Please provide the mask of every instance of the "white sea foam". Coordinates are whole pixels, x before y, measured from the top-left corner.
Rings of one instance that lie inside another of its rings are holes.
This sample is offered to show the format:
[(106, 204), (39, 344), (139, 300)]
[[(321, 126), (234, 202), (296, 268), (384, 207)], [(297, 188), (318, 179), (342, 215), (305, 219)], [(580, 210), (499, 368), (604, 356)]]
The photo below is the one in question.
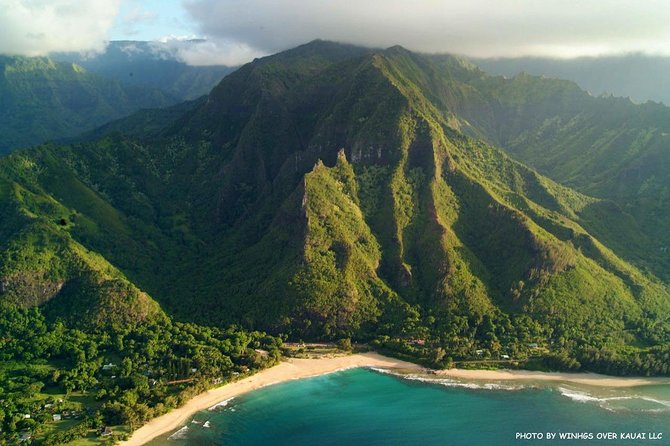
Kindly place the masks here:
[(203, 425), (202, 427), (205, 428), (209, 428), (211, 427), (210, 422), (208, 419)]
[(414, 381), (418, 381), (433, 384), (441, 385), (447, 387), (463, 388), (477, 390), (519, 390), (524, 388), (527, 386), (519, 385), (504, 384), (495, 382), (488, 382), (480, 383), (468, 382), (442, 377), (431, 377), (411, 374), (409, 375), (399, 375), (406, 379)]
[(606, 399), (595, 397), (587, 393), (571, 389), (567, 389), (562, 387), (558, 387), (559, 392), (564, 396), (578, 402), (602, 402)]
[(462, 381), (444, 377), (438, 377), (426, 375), (399, 373), (386, 369), (371, 367), (369, 368), (377, 373), (388, 374), (412, 381), (416, 381), (448, 387), (464, 388), (476, 390), (518, 390), (529, 387), (527, 386), (517, 384), (513, 385), (509, 384), (504, 384), (497, 382), (492, 382), (478, 383)]
[[(320, 376), (324, 376), (332, 374), (334, 374), (346, 371), (357, 368), (360, 368), (357, 366), (345, 366), (347, 367), (343, 367), (329, 371), (319, 375)], [(302, 378), (298, 378), (296, 379), (300, 379)]]
[(186, 438), (188, 434), (189, 429), (188, 426), (183, 426), (183, 427), (168, 437), (167, 440), (181, 440)]
[[(563, 387), (558, 387), (558, 391), (564, 396), (578, 402), (585, 403), (591, 403), (599, 405), (602, 408), (611, 411), (627, 411), (652, 412), (666, 412), (670, 410), (670, 401), (661, 400), (647, 396), (641, 395), (612, 396), (602, 397), (595, 396), (584, 391), (580, 391)], [(664, 407), (639, 408), (634, 405), (619, 405), (615, 403), (623, 401), (630, 401), (628, 402), (643, 401)]]
[(208, 408), (209, 411), (213, 411), (227, 406), (228, 405), (230, 401), (231, 401), (236, 397), (232, 397), (228, 399), (227, 399), (216, 404)]
[[(582, 390), (559, 386), (557, 389), (561, 395), (577, 402), (595, 404), (606, 410), (611, 411), (666, 412), (670, 411), (670, 401), (661, 400), (642, 395), (598, 396)], [(498, 382), (471, 382), (432, 375), (410, 374), (399, 373), (386, 369), (370, 367), (374, 372), (393, 375), (404, 379), (448, 387), (478, 390), (498, 390), (511, 391), (539, 387), (535, 385), (519, 384), (505, 384)], [(635, 402), (642, 401), (658, 405), (663, 407), (636, 407)]]
[(385, 374), (389, 374), (398, 376), (402, 376), (400, 374), (392, 372), (391, 370), (382, 368), (374, 367), (368, 367), (369, 369), (379, 373)]
[[(655, 403), (666, 407), (670, 407), (670, 401), (660, 400), (649, 397), (638, 397), (641, 399), (646, 401)], [(659, 409), (662, 410), (664, 409)]]

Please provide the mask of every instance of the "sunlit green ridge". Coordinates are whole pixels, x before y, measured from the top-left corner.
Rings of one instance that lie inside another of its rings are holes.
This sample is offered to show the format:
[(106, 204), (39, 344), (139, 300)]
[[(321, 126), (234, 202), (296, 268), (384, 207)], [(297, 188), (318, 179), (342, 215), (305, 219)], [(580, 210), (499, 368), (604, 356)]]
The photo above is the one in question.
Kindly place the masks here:
[[(59, 302), (115, 301), (112, 314), (134, 315), (131, 297), (156, 300), (168, 315), (205, 324), (236, 324), (302, 339), (358, 338), (441, 366), (477, 357), (545, 357), (545, 365), (625, 373), (667, 373), (669, 295), (666, 284), (647, 266), (655, 256), (641, 257), (651, 234), (617, 203), (564, 188), (491, 145), (535, 115), (522, 107), (531, 100), (545, 104), (562, 91), (568, 99), (584, 95), (570, 83), (536, 85), (534, 78), (516, 80), (516, 84), (490, 77), (456, 59), (421, 56), (399, 47), (376, 51), (318, 41), (253, 62), (226, 77), (207, 98), (185, 108), (180, 118), (140, 114), (116, 126), (103, 138), (68, 146), (50, 145), (19, 152), (0, 161), (0, 203), (6, 216), (1, 222), (3, 299), (23, 305), (45, 304), (49, 315), (59, 316)], [(130, 294), (117, 292), (118, 287), (69, 292), (89, 270), (99, 277), (113, 276)], [(503, 111), (513, 106), (521, 107), (520, 117)], [(138, 121), (151, 129), (143, 136)], [(30, 293), (43, 290), (38, 300)]]

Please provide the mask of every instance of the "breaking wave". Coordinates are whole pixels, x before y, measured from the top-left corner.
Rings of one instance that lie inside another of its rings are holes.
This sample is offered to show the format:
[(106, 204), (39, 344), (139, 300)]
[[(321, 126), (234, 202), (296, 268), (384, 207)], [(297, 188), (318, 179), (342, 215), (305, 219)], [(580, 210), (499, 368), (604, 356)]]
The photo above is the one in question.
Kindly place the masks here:
[(171, 440), (181, 440), (186, 438), (188, 434), (189, 429), (188, 426), (184, 426), (175, 432), (166, 439)]
[(473, 390), (505, 390), (509, 391), (514, 390), (520, 390), (526, 388), (532, 388), (532, 386), (517, 384), (505, 384), (498, 382), (486, 382), (478, 383), (462, 381), (444, 377), (436, 377), (425, 375), (398, 373), (385, 369), (371, 367), (370, 369), (378, 373), (389, 374), (404, 379), (412, 381), (416, 381), (448, 387), (472, 389)]
[(573, 389), (564, 387), (558, 387), (557, 389), (561, 395), (577, 402), (597, 404), (602, 408), (611, 411), (628, 411), (651, 412), (670, 412), (670, 401), (655, 398), (644, 395), (634, 394), (614, 396), (596, 396), (586, 391)]
[(379, 373), (392, 375), (403, 379), (454, 388), (459, 388), (475, 390), (500, 391), (515, 391), (525, 389), (549, 388), (559, 392), (561, 396), (568, 398), (579, 403), (595, 404), (608, 411), (628, 411), (656, 413), (661, 412), (670, 412), (670, 401), (656, 398), (649, 396), (628, 391), (620, 391), (616, 394), (603, 396), (586, 390), (573, 388), (563, 385), (555, 387), (548, 383), (538, 385), (525, 383), (477, 382), (464, 381), (450, 378), (430, 375), (398, 373), (387, 369), (371, 367), (370, 369)]
[(208, 408), (209, 411), (213, 411), (227, 406), (235, 397), (231, 397), (231, 398), (224, 400)]

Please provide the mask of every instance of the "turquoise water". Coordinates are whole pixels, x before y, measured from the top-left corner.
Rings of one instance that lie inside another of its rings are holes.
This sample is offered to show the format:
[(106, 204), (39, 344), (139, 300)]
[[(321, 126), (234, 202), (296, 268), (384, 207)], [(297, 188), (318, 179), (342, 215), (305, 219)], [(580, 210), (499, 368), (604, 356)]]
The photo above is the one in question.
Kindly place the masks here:
[[(473, 383), (419, 376), (399, 377), (366, 369), (353, 369), (314, 378), (278, 384), (239, 397), (216, 409), (198, 413), (185, 428), (152, 441), (150, 446), (184, 446), (227, 445), (234, 446), (271, 445), (281, 446), (312, 445), (324, 446), (457, 445), (477, 446), (482, 445), (670, 445), (670, 385), (648, 386), (625, 389), (601, 389), (562, 384), (549, 385), (536, 383), (513, 384), (497, 383)], [(583, 433), (587, 438), (579, 440), (558, 439), (559, 433)], [(517, 433), (544, 434), (544, 439), (517, 439)], [(621, 433), (645, 434), (646, 439), (621, 439)], [(598, 440), (598, 433), (616, 434), (616, 439)], [(546, 432), (557, 433), (557, 439), (546, 439)]]

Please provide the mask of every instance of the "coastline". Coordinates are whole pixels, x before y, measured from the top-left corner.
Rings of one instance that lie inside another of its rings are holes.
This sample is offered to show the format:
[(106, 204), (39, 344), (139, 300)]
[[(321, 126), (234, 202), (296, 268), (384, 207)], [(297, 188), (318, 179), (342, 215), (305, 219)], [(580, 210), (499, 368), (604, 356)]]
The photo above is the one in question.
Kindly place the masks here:
[(167, 413), (153, 419), (132, 433), (130, 439), (117, 443), (121, 446), (140, 446), (161, 435), (176, 429), (185, 423), (196, 412), (207, 409), (223, 401), (266, 386), (286, 381), (317, 376), (344, 369), (362, 367), (376, 367), (389, 369), (418, 370), (424, 370), (422, 366), (370, 352), (365, 353), (323, 358), (310, 359), (290, 358), (273, 367), (261, 371), (251, 376), (202, 393), (189, 400), (186, 404)]
[(546, 372), (542, 372), (525, 370), (511, 370), (507, 369), (495, 370), (482, 370), (450, 369), (433, 372), (437, 375), (449, 378), (472, 380), (505, 381), (534, 380), (548, 382), (567, 382), (584, 385), (602, 387), (611, 387), (618, 388), (660, 384), (670, 384), (670, 378), (656, 377), (620, 377), (591, 373)]
[(121, 446), (140, 446), (163, 434), (174, 430), (185, 424), (190, 417), (196, 413), (214, 406), (221, 402), (264, 387), (286, 381), (317, 376), (345, 369), (363, 367), (373, 367), (392, 370), (417, 372), (424, 371), (441, 377), (471, 380), (504, 381), (534, 380), (552, 382), (570, 382), (585, 385), (608, 387), (629, 387), (656, 384), (670, 384), (670, 378), (618, 377), (588, 373), (539, 372), (520, 370), (476, 370), (454, 369), (439, 371), (430, 371), (416, 364), (385, 356), (372, 352), (349, 355), (308, 359), (290, 358), (273, 367), (261, 371), (251, 376), (202, 393), (189, 400), (186, 404), (152, 420), (132, 433), (130, 439), (117, 443)]

